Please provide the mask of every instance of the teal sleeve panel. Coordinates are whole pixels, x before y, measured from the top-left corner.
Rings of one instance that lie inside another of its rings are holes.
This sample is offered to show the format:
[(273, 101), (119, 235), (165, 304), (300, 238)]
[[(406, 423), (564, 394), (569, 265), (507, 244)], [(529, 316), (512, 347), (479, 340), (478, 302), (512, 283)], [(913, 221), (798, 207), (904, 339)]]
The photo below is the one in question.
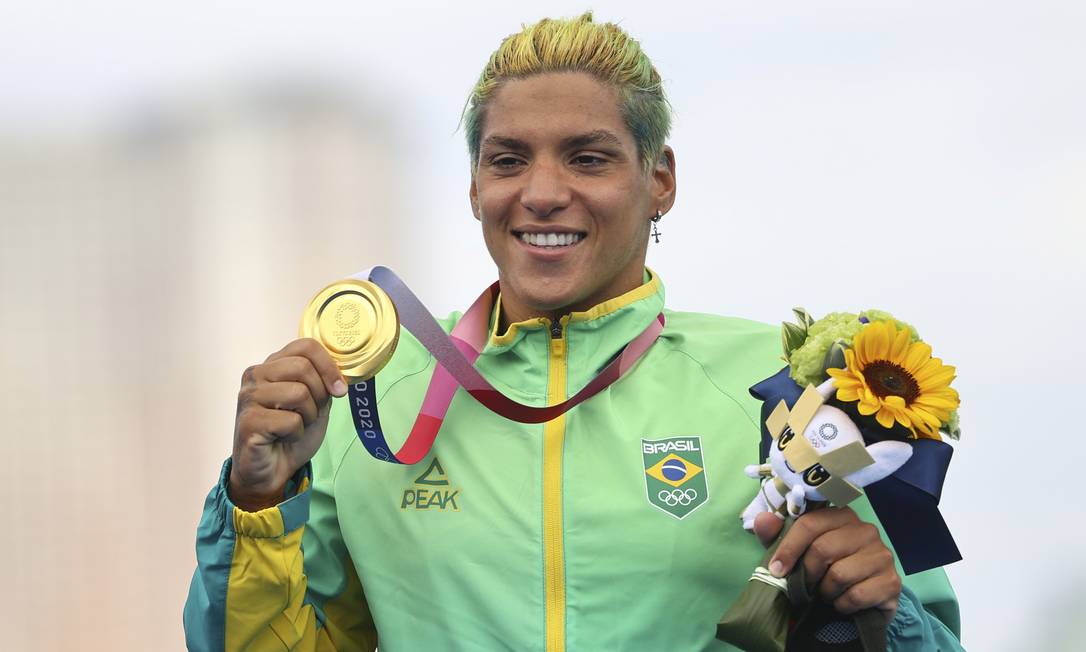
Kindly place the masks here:
[(920, 598), (906, 586), (902, 590), (897, 613), (888, 628), (888, 649), (892, 652), (951, 652), (964, 650), (957, 635), (941, 621), (926, 610)]
[[(237, 536), (234, 526), (234, 506), (227, 494), (231, 460), (227, 459), (223, 465), (218, 482), (206, 498), (202, 515), (197, 530), (196, 554), (197, 564), (184, 608), (183, 619), (187, 647), (190, 651), (217, 652), (225, 650), (226, 596)], [(305, 524), (309, 515), (309, 490), (292, 496), (305, 478), (312, 478), (312, 466), (308, 463), (298, 471), (288, 484), (285, 494), (292, 497), (279, 505), (285, 531), (289, 532)]]
[(937, 568), (911, 575), (904, 575), (904, 586), (910, 590), (924, 610), (936, 618), (960, 639), (960, 611), (955, 593), (943, 568)]
[[(358, 441), (351, 419), (350, 404), (345, 398), (333, 401), (326, 438), (311, 461), (312, 475), (309, 518), (302, 540), (304, 571), (307, 582), (304, 602), (317, 613), (317, 628), (322, 628), (332, 648), (338, 651), (371, 651), (376, 647), (377, 631), (351, 555), (344, 540), (343, 525), (357, 529), (367, 527), (364, 511), (356, 504), (343, 515), (346, 523), (340, 524), (341, 513), (335, 497), (336, 478), (344, 458)], [(317, 650), (326, 649), (318, 643)]]

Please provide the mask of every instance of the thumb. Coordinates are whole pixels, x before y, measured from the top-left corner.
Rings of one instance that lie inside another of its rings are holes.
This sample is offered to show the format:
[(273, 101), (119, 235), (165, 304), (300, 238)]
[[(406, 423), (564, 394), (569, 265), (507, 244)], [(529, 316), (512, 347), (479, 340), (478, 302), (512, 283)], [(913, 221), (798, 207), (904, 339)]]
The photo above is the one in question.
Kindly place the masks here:
[(762, 512), (755, 517), (753, 530), (763, 545), (767, 547), (775, 540), (783, 527), (784, 523), (783, 519), (775, 514), (770, 512)]

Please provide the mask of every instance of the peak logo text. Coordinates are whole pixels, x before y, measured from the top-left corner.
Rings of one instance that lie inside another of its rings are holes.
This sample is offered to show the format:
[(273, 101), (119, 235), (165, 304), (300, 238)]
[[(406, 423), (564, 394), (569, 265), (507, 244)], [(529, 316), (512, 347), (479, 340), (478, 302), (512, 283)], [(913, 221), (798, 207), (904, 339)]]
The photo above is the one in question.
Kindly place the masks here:
[(413, 487), (404, 490), (401, 501), (401, 510), (426, 511), (459, 511), (460, 489), (451, 487), (451, 484), (437, 457), (435, 457), (425, 471), (415, 479)]

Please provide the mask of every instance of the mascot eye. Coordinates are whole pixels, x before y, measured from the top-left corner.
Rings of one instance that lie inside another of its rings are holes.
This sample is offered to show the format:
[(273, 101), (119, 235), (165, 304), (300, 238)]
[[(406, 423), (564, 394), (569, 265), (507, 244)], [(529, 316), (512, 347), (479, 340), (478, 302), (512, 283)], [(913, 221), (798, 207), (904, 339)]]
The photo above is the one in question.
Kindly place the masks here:
[(815, 464), (802, 473), (804, 482), (810, 486), (816, 487), (824, 483), (830, 476), (827, 470), (820, 464)]
[(795, 435), (791, 427), (786, 425), (784, 429), (777, 439), (777, 445), (778, 449), (783, 451), (785, 448)]

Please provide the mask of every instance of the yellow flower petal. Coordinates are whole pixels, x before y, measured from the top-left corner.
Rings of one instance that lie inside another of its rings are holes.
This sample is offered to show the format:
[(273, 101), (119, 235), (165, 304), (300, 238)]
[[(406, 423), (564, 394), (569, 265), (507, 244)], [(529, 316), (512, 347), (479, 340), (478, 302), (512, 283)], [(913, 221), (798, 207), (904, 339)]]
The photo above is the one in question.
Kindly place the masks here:
[(947, 369), (950, 369), (952, 374), (955, 371), (953, 367), (943, 365), (941, 359), (933, 357), (927, 361), (914, 371), (913, 375), (916, 380), (921, 383), (932, 376), (942, 372)]
[(890, 349), (889, 355), (891, 360), (901, 360), (908, 350), (910, 342), (910, 335), (908, 330), (902, 329), (903, 330), (897, 331)]
[(829, 376), (834, 379), (836, 386), (843, 382), (850, 381), (855, 382), (851, 373), (847, 372), (846, 370), (833, 368), (828, 368), (826, 371)]
[(934, 390), (942, 386), (948, 385), (955, 377), (955, 369), (952, 367), (941, 367), (941, 368), (922, 377), (916, 377), (916, 380), (923, 392)]
[(876, 415), (876, 419), (880, 425), (886, 428), (890, 428), (893, 426), (894, 420), (893, 412), (889, 409), (883, 408), (878, 411)]
[(950, 387), (942, 387), (924, 392), (924, 396), (933, 396), (956, 402), (960, 401), (958, 391)]
[(904, 398), (899, 396), (893, 395), (883, 397), (882, 401), (886, 404), (896, 409), (904, 409), (906, 405)]
[(931, 427), (922, 422), (915, 423), (914, 433), (919, 437), (934, 439), (938, 440), (940, 438), (937, 430), (938, 426), (934, 427)]
[(836, 394), (836, 398), (841, 401), (850, 402), (859, 400), (859, 393), (857, 389), (851, 388), (839, 388)]
[(878, 398), (865, 383), (863, 390), (863, 396), (861, 400), (871, 404), (878, 405), (882, 402)]
[(913, 412), (919, 418), (919, 422), (927, 425), (932, 428), (937, 428), (941, 425), (942, 421), (927, 410), (921, 409), (914, 409)]
[(872, 322), (860, 332), (857, 338), (864, 337), (864, 342), (866, 346), (864, 353), (865, 362), (887, 359), (890, 342), (890, 336), (886, 328), (885, 322)]
[(932, 348), (927, 344), (922, 342), (916, 342), (910, 346), (904, 358), (902, 366), (913, 375), (918, 371), (925, 362), (931, 359)]
[(949, 419), (949, 412), (944, 410), (932, 409), (920, 407), (911, 410), (914, 423), (923, 423), (930, 429), (938, 429), (941, 425)]
[(912, 405), (950, 410), (956, 409), (959, 405), (959, 402), (928, 394), (924, 394), (914, 401)]

